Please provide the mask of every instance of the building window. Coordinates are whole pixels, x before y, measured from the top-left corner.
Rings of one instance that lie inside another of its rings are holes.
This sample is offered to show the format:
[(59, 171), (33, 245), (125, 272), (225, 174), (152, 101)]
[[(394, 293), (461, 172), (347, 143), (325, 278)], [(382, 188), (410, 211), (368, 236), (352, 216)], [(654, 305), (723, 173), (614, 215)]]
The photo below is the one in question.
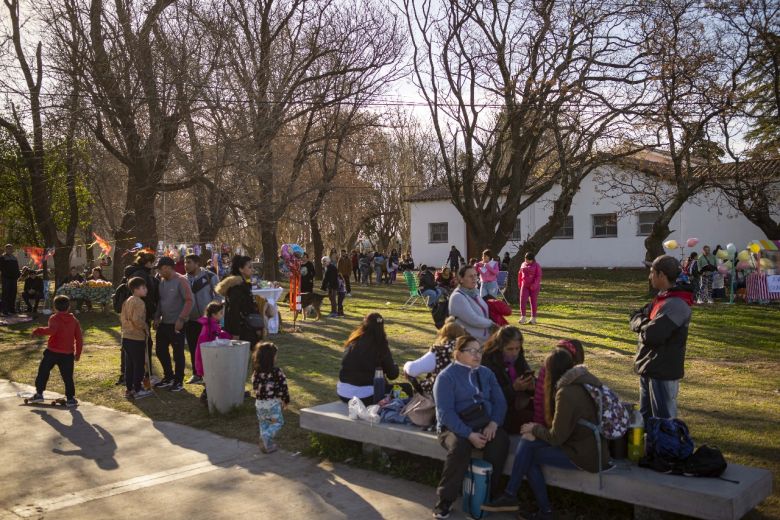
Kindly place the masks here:
[(429, 223), (429, 243), (444, 243), (448, 242), (448, 225), (447, 221), (442, 223)]
[(510, 240), (513, 241), (522, 241), (521, 219), (518, 217), (516, 220), (514, 228), (512, 232)]
[(552, 239), (573, 239), (574, 235), (573, 216), (569, 216), (565, 217), (564, 222), (558, 230), (552, 237)]
[(655, 221), (659, 216), (659, 212), (655, 211), (646, 211), (644, 212), (639, 212), (637, 215), (638, 224), (637, 231), (637, 236), (647, 236), (651, 234), (653, 225)]
[(614, 237), (618, 237), (617, 228), (617, 213), (611, 213), (609, 214), (602, 214), (592, 215), (592, 238)]

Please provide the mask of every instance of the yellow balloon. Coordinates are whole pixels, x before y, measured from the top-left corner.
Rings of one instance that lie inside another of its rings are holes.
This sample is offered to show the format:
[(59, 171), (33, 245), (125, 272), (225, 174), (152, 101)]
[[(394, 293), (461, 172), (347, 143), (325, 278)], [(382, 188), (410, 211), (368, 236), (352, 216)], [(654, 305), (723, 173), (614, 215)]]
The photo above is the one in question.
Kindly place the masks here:
[(719, 258), (724, 260), (728, 258), (729, 256), (728, 252), (724, 249), (719, 249), (716, 255)]
[(679, 246), (678, 245), (677, 241), (672, 239), (667, 241), (663, 243), (664, 247), (671, 250), (675, 249)]
[(772, 261), (768, 258), (761, 258), (760, 260), (760, 264), (761, 268), (766, 269), (770, 269), (774, 267), (774, 265)]
[(759, 244), (755, 243), (751, 243), (748, 247), (749, 250), (753, 253), (759, 253), (761, 248), (760, 248)]
[(749, 260), (750, 256), (750, 252), (746, 250), (741, 250), (743, 251), (740, 251), (737, 257), (739, 261), (745, 261)]

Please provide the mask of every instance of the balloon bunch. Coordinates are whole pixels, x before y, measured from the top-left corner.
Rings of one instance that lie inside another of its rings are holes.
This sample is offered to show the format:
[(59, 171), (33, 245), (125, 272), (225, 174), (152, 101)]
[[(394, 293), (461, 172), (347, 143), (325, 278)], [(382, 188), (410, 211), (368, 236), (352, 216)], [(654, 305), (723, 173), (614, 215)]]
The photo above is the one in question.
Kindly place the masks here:
[(301, 259), (304, 253), (303, 248), (297, 244), (283, 244), (280, 251), (281, 257), (285, 265), (289, 268), (290, 272), (289, 306), (291, 311), (295, 313), (295, 318), (297, 318), (297, 311), (300, 311), (297, 302), (298, 296), (300, 292), (301, 276)]

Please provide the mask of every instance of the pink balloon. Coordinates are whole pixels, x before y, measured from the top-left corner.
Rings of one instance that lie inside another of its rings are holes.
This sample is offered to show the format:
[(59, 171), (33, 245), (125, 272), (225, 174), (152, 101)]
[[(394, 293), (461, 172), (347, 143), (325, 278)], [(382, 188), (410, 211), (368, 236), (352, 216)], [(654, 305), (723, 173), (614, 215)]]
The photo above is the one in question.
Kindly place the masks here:
[(722, 264), (718, 266), (717, 269), (720, 274), (725, 275), (728, 273), (728, 268), (724, 265)]
[(281, 254), (282, 258), (286, 261), (289, 261), (292, 255), (291, 255), (288, 244), (283, 244), (281, 248)]
[(736, 265), (737, 269), (741, 270), (745, 270), (750, 268), (750, 263), (746, 261), (741, 261)]
[(690, 248), (694, 247), (699, 243), (699, 239), (697, 238), (689, 238), (686, 242), (686, 246)]

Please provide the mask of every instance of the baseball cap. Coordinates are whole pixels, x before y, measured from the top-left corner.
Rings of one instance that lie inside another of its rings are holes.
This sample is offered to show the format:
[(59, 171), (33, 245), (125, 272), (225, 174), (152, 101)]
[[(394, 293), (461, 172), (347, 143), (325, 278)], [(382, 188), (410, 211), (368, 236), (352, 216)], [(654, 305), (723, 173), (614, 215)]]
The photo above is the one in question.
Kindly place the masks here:
[(156, 263), (155, 268), (158, 269), (164, 266), (169, 266), (174, 267), (175, 263), (173, 259), (169, 257), (165, 256), (163, 256), (158, 259)]

